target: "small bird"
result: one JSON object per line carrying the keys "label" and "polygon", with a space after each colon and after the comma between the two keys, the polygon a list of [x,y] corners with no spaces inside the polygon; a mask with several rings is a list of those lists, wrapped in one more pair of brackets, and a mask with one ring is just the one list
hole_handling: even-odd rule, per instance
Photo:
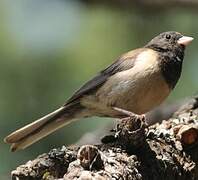
{"label": "small bird", "polygon": [[133,114],[140,116],[162,103],[174,88],[179,79],[181,74],[185,48],[193,39],[192,37],[188,37],[174,31],[168,31],[160,34],[154,38],[143,47],[128,52],[119,57],[115,62],[103,70],[77,90],[74,94],[63,106],[51,113],[15,131],[6,137],[4,141],[11,144],[11,151],[23,149],[27,147],[53,132],[77,119],[94,116],[117,118],[126,118]]}

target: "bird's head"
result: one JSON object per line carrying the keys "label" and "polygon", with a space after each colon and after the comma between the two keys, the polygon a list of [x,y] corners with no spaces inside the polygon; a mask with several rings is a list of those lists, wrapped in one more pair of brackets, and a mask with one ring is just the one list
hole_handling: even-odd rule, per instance
{"label": "bird's head", "polygon": [[184,50],[187,45],[190,44],[193,39],[192,37],[181,35],[183,34],[173,31],[167,31],[169,32],[164,32],[160,34],[151,40],[146,46],[146,47],[154,49],[161,52],[166,51],[182,50]]}
{"label": "bird's head", "polygon": [[152,49],[158,52],[159,56],[158,58],[162,73],[165,79],[171,88],[174,88],[181,74],[182,68],[182,64],[184,56],[184,52],[185,48],[193,39],[192,37],[185,36],[180,33],[173,31],[168,31],[170,32],[165,32],[160,34],[151,40],[145,47],[148,48]]}

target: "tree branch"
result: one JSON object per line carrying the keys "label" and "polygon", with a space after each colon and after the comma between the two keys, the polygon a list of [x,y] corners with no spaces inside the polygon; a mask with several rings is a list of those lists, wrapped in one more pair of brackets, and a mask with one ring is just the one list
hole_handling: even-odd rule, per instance
{"label": "tree branch", "polygon": [[178,111],[174,113],[172,117],[166,121],[151,126],[146,129],[144,121],[135,120],[137,121],[121,121],[112,133],[103,137],[101,145],[90,145],[67,147],[63,146],[62,148],[52,150],[48,153],[43,154],[37,157],[35,160],[29,161],[24,165],[17,167],[11,174],[13,179],[59,179],[99,179],[97,180],[109,179],[158,180],[158,179],[169,180],[178,179],[183,180],[198,179],[198,124],[198,98],[196,97],[191,99],[188,103],[180,107]]}

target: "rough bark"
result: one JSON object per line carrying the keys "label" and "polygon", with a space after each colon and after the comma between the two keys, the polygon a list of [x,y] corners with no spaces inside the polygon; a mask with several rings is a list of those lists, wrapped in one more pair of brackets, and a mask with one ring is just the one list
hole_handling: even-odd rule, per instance
{"label": "rough bark", "polygon": [[90,145],[67,147],[63,146],[62,148],[54,149],[47,153],[40,155],[36,159],[29,161],[25,164],[18,167],[13,171],[11,173],[12,179],[68,179],[92,179],[101,180],[105,179],[150,180],[177,180],[193,180],[198,179],[198,98],[194,97],[189,102],[182,106],[168,119],[146,128],[144,121],[139,119],[128,121],[130,120],[122,120],[112,132],[112,133],[102,138],[102,142],[97,145]]}

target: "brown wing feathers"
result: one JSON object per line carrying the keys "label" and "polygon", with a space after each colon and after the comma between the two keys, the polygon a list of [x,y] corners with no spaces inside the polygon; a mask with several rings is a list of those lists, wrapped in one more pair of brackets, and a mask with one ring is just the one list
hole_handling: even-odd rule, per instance
{"label": "brown wing feathers", "polygon": [[144,48],[140,48],[142,49],[137,49],[124,54],[117,60],[112,64],[102,71],[96,76],[82,86],[79,90],[75,92],[73,96],[69,99],[68,100],[65,105],[67,105],[75,101],[84,95],[87,95],[91,93],[103,84],[104,84],[109,77],[118,72],[120,72],[131,68],[134,66],[136,57],[141,52],[145,50]]}

